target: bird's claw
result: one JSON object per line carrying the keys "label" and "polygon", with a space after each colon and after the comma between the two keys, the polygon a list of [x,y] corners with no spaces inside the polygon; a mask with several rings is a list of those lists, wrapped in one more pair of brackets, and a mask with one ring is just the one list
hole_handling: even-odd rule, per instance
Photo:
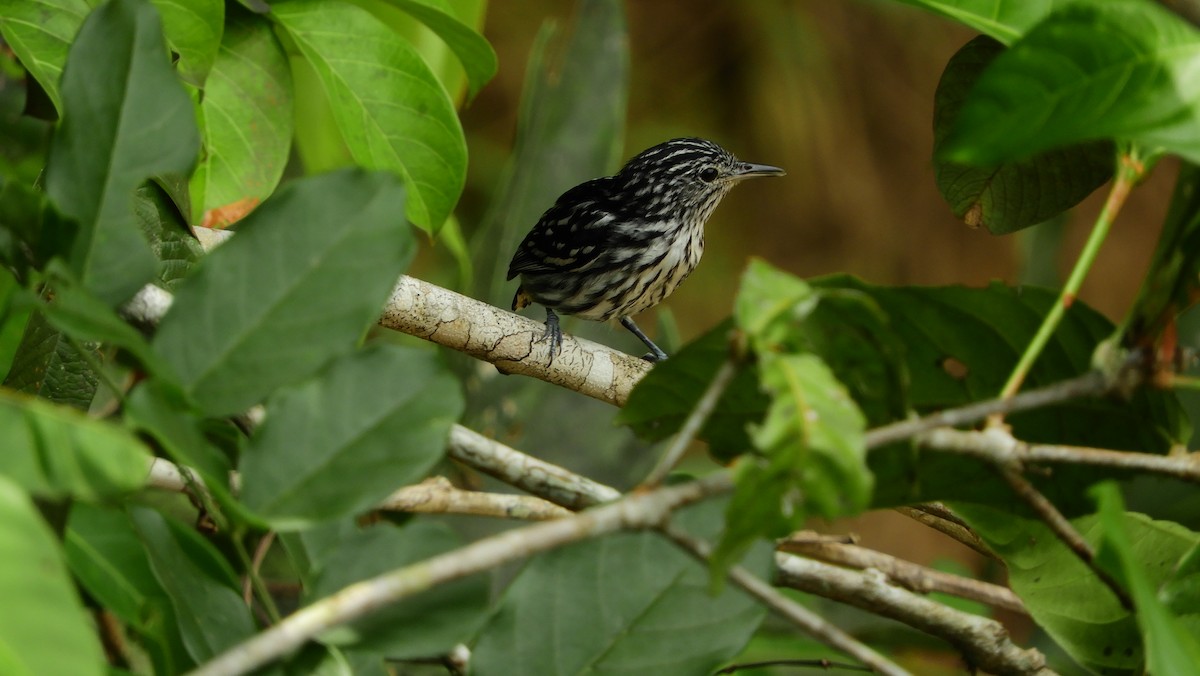
{"label": "bird's claw", "polygon": [[545,325],[545,330],[539,342],[549,342],[549,347],[548,366],[552,364],[555,356],[561,353],[563,340],[563,335],[559,323],[557,315],[548,310]]}

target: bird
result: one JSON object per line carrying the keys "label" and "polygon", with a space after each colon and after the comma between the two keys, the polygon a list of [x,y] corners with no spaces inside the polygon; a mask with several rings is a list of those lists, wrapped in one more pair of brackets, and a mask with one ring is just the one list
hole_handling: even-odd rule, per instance
{"label": "bird", "polygon": [[667,354],[642,332],[632,317],[661,303],[691,274],[704,250],[704,225],[718,204],[735,184],[750,177],[785,175],[783,168],[745,162],[712,141],[690,137],[671,139],[636,154],[614,175],[591,179],[566,191],[548,208],[518,246],[508,267],[507,280],[521,278],[511,306],[515,312],[535,302],[546,308],[545,332],[540,340],[549,341],[549,364],[561,350],[562,338],[558,313],[596,321],[617,320],[652,350],[642,358],[653,363],[667,359]]}

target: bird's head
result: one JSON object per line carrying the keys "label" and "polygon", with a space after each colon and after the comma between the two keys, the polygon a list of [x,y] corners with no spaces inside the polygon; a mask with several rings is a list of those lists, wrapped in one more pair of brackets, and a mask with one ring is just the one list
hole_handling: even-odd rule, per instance
{"label": "bird's head", "polygon": [[780,176],[785,174],[784,170],[773,166],[744,162],[713,142],[698,138],[678,138],[667,141],[643,151],[627,162],[616,176],[629,200],[648,213],[679,209],[697,209],[705,219],[722,197],[739,181],[756,176]]}

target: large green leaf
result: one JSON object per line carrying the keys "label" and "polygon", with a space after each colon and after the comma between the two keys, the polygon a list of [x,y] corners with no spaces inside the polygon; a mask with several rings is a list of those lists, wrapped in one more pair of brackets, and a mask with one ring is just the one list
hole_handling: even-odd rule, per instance
{"label": "large green leaf", "polygon": [[[1057,295],[1050,291],[1031,287],[1011,288],[996,283],[980,290],[963,287],[875,287],[849,277],[837,276],[815,281],[817,288],[853,289],[869,295],[887,315],[887,328],[904,347],[903,359],[910,378],[908,401],[916,411],[924,413],[994,398]],[[1017,438],[1034,443],[1057,443],[1159,453],[1166,452],[1173,442],[1190,437],[1189,425],[1175,397],[1168,392],[1138,392],[1127,402],[1112,398],[1084,398],[1007,417]],[[955,454],[915,454],[905,445],[875,449],[868,458],[877,479],[875,505],[891,505],[930,499],[958,499],[991,504],[1005,504],[1011,492],[988,464]],[[1025,388],[1044,386],[1088,372],[1093,349],[1114,330],[1108,319],[1076,300],[1028,376]],[[1082,488],[1114,474],[1088,468],[1056,466],[1052,479],[1035,475],[1034,481],[1068,512],[1091,511]],[[838,359],[823,354],[832,365]]]}
{"label": "large green leaf", "polygon": [[28,71],[39,83],[61,113],[63,108],[59,82],[71,43],[87,15],[99,0],[40,0],[34,3],[27,0],[0,0],[0,33]]}
{"label": "large green leaf", "polygon": [[181,78],[195,87],[203,87],[221,46],[225,15],[225,4],[223,0],[151,0],[162,16],[166,41],[178,56],[176,67]]}
{"label": "large green leaf", "polygon": [[[339,630],[325,635],[324,642],[361,651],[385,654],[391,659],[415,658],[447,653],[455,645],[466,641],[483,621],[489,597],[489,582],[486,576],[476,575],[425,591]],[[310,602],[334,593],[356,582],[444,553],[461,545],[461,538],[446,526],[427,522],[413,522],[401,529],[385,525],[349,533],[321,555],[322,564],[307,595]]]}
{"label": "large green leaf", "polygon": [[403,178],[409,192],[406,215],[413,223],[432,233],[438,231],[457,201],[465,181],[466,147],[461,126],[449,96],[411,45],[362,8],[331,0],[294,0],[272,6],[272,15],[284,28],[316,71],[330,102],[337,125],[357,163],[367,168],[391,170]]}
{"label": "large green leaf", "polygon": [[446,0],[387,0],[392,4],[419,20],[442,39],[459,60],[467,76],[468,96],[472,98],[495,74],[498,66],[496,54],[486,39],[457,18]]}
{"label": "large green leaf", "polygon": [[[655,533],[615,534],[556,550],[534,558],[508,588],[496,612],[482,630],[471,657],[474,674],[604,674],[655,673],[706,674],[739,652],[766,614],[764,608],[739,589],[728,587],[714,597],[705,567]],[[713,537],[721,524],[719,501],[696,506],[677,514],[677,522],[694,536]],[[769,566],[769,548],[761,547],[745,563],[753,571],[761,573]]]}
{"label": "large green leaf", "polygon": [[5,440],[4,452],[0,454],[0,472],[32,494],[48,498],[72,497],[92,501],[119,496],[141,487],[144,482],[150,454],[143,444],[124,428],[103,421],[93,420],[73,409],[55,405],[0,388],[0,438]]}
{"label": "large green leaf", "polygon": [[1054,8],[1076,0],[899,0],[907,4],[922,7],[964,24],[1005,44],[1010,44],[1044,18]]}
{"label": "large green leaf", "polygon": [[[1112,481],[1095,487],[1092,492],[1097,497],[1100,546],[1097,552],[1097,561],[1119,579],[1132,596],[1146,654],[1145,667],[1147,673],[1160,674],[1186,673],[1200,665],[1200,634],[1189,634],[1177,617],[1158,599],[1158,588],[1163,579],[1162,570],[1150,572],[1135,550],[1127,524],[1130,517],[1125,511],[1119,488]],[[1179,560],[1174,549],[1161,548],[1151,553],[1161,569],[1164,563]],[[1193,540],[1192,551],[1200,542],[1200,536],[1180,528],[1179,535]]]}
{"label": "large green leaf", "polygon": [[582,0],[570,35],[559,51],[549,49],[555,33],[553,24],[546,24],[538,36],[527,65],[512,162],[495,201],[485,217],[473,249],[477,254],[476,274],[481,286],[476,296],[505,307],[512,299],[513,287],[505,281],[505,267],[526,232],[559,195],[580,182],[609,173],[622,152],[629,74],[628,38],[622,4],[619,0]]}
{"label": "large green leaf", "polygon": [[204,212],[245,200],[257,203],[271,194],[279,182],[288,158],[293,129],[293,100],[292,81],[287,58],[269,23],[257,16],[239,14],[226,29],[220,52],[208,78],[200,110],[205,152],[190,184],[193,207],[192,220],[199,223]]}
{"label": "large green leaf", "polygon": [[134,208],[135,217],[143,233],[151,244],[151,248],[158,262],[157,282],[171,291],[175,288],[205,253],[187,226],[186,217],[177,207],[165,190],[156,182],[151,181],[140,187],[135,193]]}
{"label": "large green leaf", "polygon": [[[1075,659],[1085,666],[1106,674],[1140,674],[1145,657],[1135,617],[1123,608],[1112,593],[1076,555],[1068,549],[1040,520],[1016,516],[1012,510],[959,504],[954,508],[1007,564],[1009,585],[1019,595],[1038,625],[1044,629]],[[1200,540],[1200,536],[1172,522],[1152,520],[1140,514],[1126,513],[1120,520],[1129,537],[1127,552],[1145,572],[1150,588],[1157,589],[1169,576],[1174,563]],[[1095,547],[1107,527],[1095,516],[1087,516],[1071,521],[1076,530]]]}
{"label": "large green leaf", "polygon": [[154,276],[155,258],[133,218],[133,191],[146,179],[157,174],[189,172],[197,154],[198,138],[192,104],[169,63],[157,13],[146,0],[112,0],[89,15],[71,48],[62,83],[63,119],[52,142],[45,180],[47,193],[59,211],[79,225],[67,255],[71,268],[84,285],[111,305],[123,301]]}
{"label": "large green leaf", "polygon": [[1163,149],[1200,162],[1200,135],[1196,135],[1200,81],[1193,76],[1200,64],[1200,32],[1175,14],[1145,0],[1112,0],[1101,3],[1069,3],[1049,16],[993,61],[971,92],[944,147],[945,158],[962,163],[988,165],[1029,156],[1040,151],[1085,140],[1110,138],[1137,143],[1149,150]]}
{"label": "large green leaf", "polygon": [[1000,43],[986,36],[979,36],[968,43],[953,56],[944,71],[935,95],[934,128],[934,149],[936,177],[939,189],[956,216],[965,220],[972,227],[984,226],[993,234],[1006,234],[1044,221],[1072,207],[1110,178],[1113,172],[1115,149],[1110,141],[1097,141],[1050,150],[1029,158],[986,168],[963,165],[940,159],[941,147],[954,124],[971,88],[992,61],[1005,50]]}
{"label": "large green leaf", "polygon": [[169,520],[154,510],[139,507],[131,510],[131,517],[156,579],[168,595],[180,627],[184,644],[193,659],[203,662],[253,634],[255,627],[250,611],[237,590],[237,579],[220,553],[192,529]]}
{"label": "large green leaf", "polygon": [[0,568],[0,598],[4,598],[4,612],[0,612],[0,663],[6,663],[5,672],[24,675],[55,674],[99,675],[105,673],[103,650],[77,595],[63,560],[63,554],[54,536],[25,492],[8,478],[0,474],[0,559],[5,563]]}
{"label": "large green leaf", "polygon": [[309,377],[336,356],[347,353],[376,318],[392,287],[413,253],[411,232],[397,214],[403,213],[404,190],[392,175],[349,170],[293,182],[241,223],[240,234],[209,254],[180,288],[169,313],[163,318],[153,344],[179,376],[184,388],[209,416],[242,412],[277,388]]}
{"label": "large green leaf", "polygon": [[463,404],[456,380],[429,351],[381,344],[338,360],[316,379],[277,394],[268,401],[266,418],[242,454],[242,502],[278,529],[295,529],[311,522],[334,519],[369,508],[400,487],[418,481],[442,456],[450,427],[461,413]]}
{"label": "large green leaf", "polygon": [[68,565],[76,578],[98,604],[112,613],[134,632],[140,644],[153,659],[157,674],[181,673],[193,664],[180,640],[177,622],[166,592],[156,580],[129,516],[122,511],[78,503],[72,504],[64,542]]}

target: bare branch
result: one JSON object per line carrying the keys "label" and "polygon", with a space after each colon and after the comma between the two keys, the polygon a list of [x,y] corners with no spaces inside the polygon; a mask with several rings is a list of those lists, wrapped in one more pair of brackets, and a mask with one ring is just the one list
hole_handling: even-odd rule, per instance
{"label": "bare branch", "polygon": [[[729,580],[816,639],[857,659],[877,673],[900,676],[910,673],[808,609],[785,596],[742,566],[733,566],[726,572]],[[669,524],[660,529],[662,533],[676,544],[706,564],[711,556],[712,548],[709,543],[691,536],[680,529]]]}
{"label": "bare branch", "polygon": [[571,516],[572,512],[564,508],[537,497],[472,491],[457,488],[443,477],[432,477],[419,484],[398,489],[378,505],[377,509],[387,511],[468,515],[541,521]]}
{"label": "bare branch", "polygon": [[733,489],[729,471],[721,471],[694,481],[637,494],[566,518],[538,523],[507,531],[435,557],[356,583],[297,611],[276,625],[225,651],[192,672],[196,676],[219,676],[246,673],[288,654],[324,631],[360,618],[426,589],[541,552],[610,532],[660,527],[674,510]]}
{"label": "bare branch", "polygon": [[621,493],[615,489],[598,483],[556,465],[525,454],[462,426],[454,425],[451,431],[447,449],[449,457],[516,487],[571,510],[579,510],[599,503],[612,501],[620,497]]}
{"label": "bare branch", "polygon": [[894,583],[912,591],[922,594],[938,592],[976,601],[1022,614],[1029,615],[1027,610],[1017,595],[1005,587],[942,572],[866,548],[851,544],[831,542],[810,531],[804,531],[792,535],[777,544],[777,550],[804,556],[808,558],[860,570],[870,568],[881,571]]}
{"label": "bare branch", "polygon": [[1046,667],[1045,656],[1035,649],[1023,649],[1013,643],[1003,625],[991,619],[955,610],[901,588],[890,585],[882,572],[872,569],[859,572],[783,553],[777,553],[775,558],[777,567],[776,583],[858,607],[873,613],[894,619],[949,642],[960,651],[971,666],[991,673],[1048,676],[1054,673]]}

